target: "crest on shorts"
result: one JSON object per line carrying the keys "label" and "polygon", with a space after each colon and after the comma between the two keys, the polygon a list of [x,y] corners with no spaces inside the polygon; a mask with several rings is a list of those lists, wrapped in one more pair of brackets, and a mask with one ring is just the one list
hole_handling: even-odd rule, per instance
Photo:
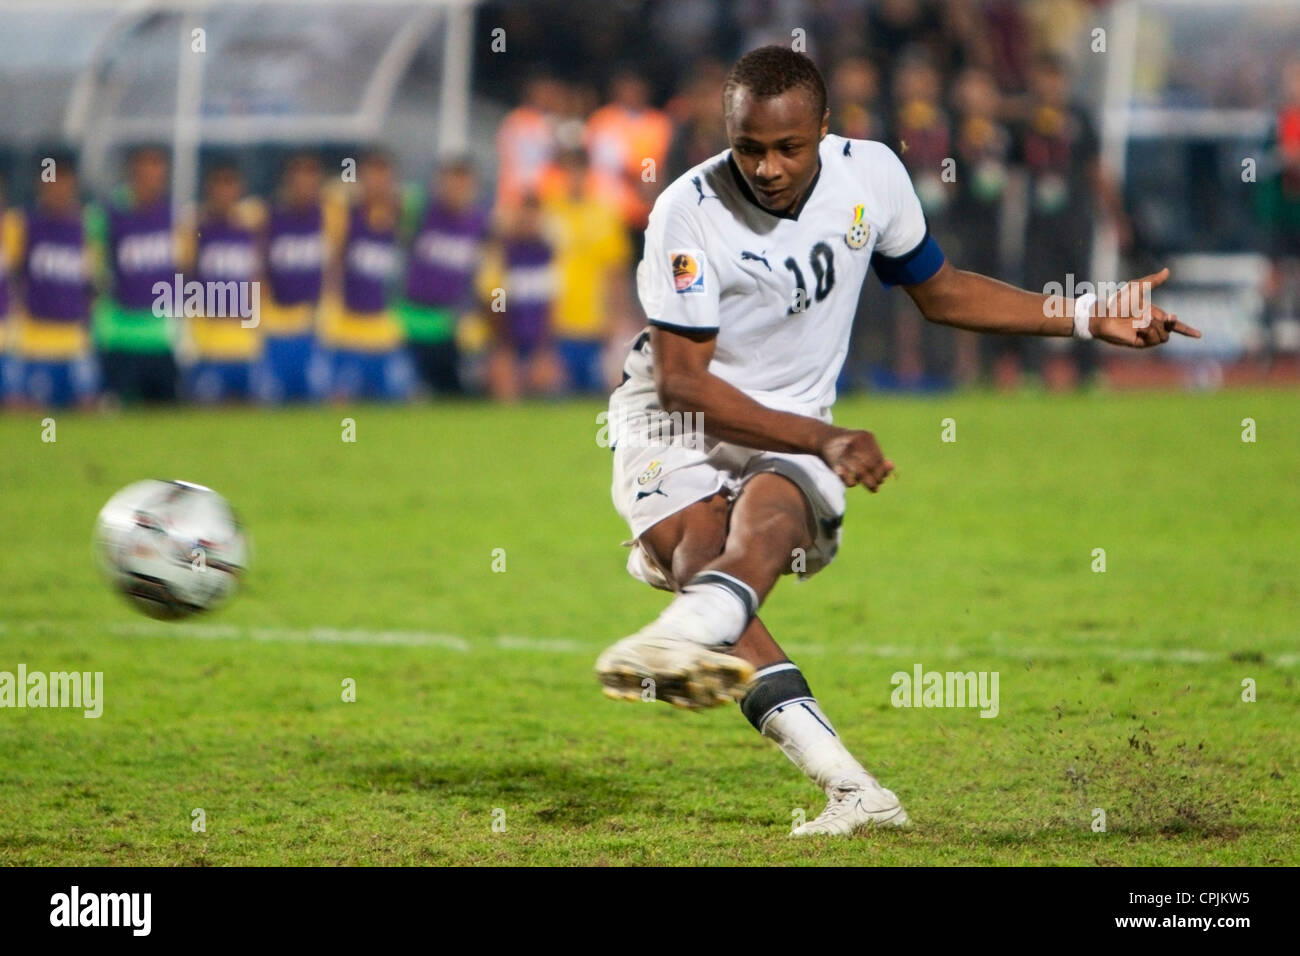
{"label": "crest on shorts", "polygon": [[854,216],[853,221],[844,237],[846,244],[852,249],[857,250],[862,248],[867,244],[870,234],[870,225],[865,220],[865,208],[863,204],[856,204],[854,208]]}
{"label": "crest on shorts", "polygon": [[657,459],[652,461],[648,469],[641,474],[637,480],[639,485],[644,486],[660,474],[662,470],[662,461]]}
{"label": "crest on shorts", "polygon": [[704,256],[701,250],[688,249],[669,251],[669,262],[673,278],[675,291],[679,294],[690,294],[705,292]]}

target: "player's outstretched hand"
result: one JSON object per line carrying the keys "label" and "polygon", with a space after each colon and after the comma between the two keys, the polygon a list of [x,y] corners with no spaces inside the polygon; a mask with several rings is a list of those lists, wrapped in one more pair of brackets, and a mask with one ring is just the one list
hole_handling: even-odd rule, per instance
{"label": "player's outstretched hand", "polygon": [[834,428],[822,446],[821,457],[849,488],[861,484],[874,493],[894,467],[892,462],[884,458],[880,448],[873,434],[866,431]]}
{"label": "player's outstretched hand", "polygon": [[1167,341],[1173,332],[1195,338],[1201,338],[1201,332],[1179,321],[1176,315],[1166,313],[1152,303],[1152,290],[1165,282],[1170,274],[1168,267],[1160,272],[1127,282],[1104,304],[1099,299],[1090,322],[1090,331],[1094,337],[1113,344],[1138,348],[1155,347]]}

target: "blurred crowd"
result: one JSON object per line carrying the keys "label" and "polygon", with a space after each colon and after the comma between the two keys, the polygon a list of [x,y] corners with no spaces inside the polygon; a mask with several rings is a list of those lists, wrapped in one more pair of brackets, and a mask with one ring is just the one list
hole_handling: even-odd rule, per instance
{"label": "blurred crowd", "polygon": [[[546,61],[525,63],[512,81],[514,102],[497,132],[495,168],[481,168],[468,157],[445,157],[426,183],[403,183],[396,158],[380,147],[365,150],[336,168],[311,149],[287,155],[267,196],[250,196],[238,156],[207,157],[197,210],[177,216],[170,195],[170,156],[160,145],[139,145],[126,155],[118,190],[88,202],[73,153],[45,150],[33,165],[31,203],[7,209],[0,193],[0,372],[8,405],[36,406],[128,401],[267,402],[486,395],[496,399],[605,392],[617,383],[628,342],[643,324],[633,275],[648,215],[657,193],[680,174],[726,147],[721,91],[729,58],[763,42],[792,42],[783,3],[711,4],[684,1],[655,7],[636,46],[615,46],[600,80]],[[805,4],[806,43],[827,76],[832,133],[887,142],[908,167],[932,232],[954,264],[1030,288],[1089,278],[1093,233],[1106,228],[1124,254],[1134,252],[1135,231],[1100,155],[1097,131],[1072,94],[1090,23],[1084,0],[953,2],[832,0]],[[871,283],[864,294],[844,386],[922,389],[983,382],[1014,388],[1028,372],[1064,389],[1090,376],[1096,356],[1089,343],[977,336],[925,323],[909,300]],[[1279,269],[1279,308],[1300,307],[1300,70],[1294,63],[1280,88],[1266,198]],[[664,40],[635,67],[613,58]],[[726,31],[710,20],[730,10]]]}

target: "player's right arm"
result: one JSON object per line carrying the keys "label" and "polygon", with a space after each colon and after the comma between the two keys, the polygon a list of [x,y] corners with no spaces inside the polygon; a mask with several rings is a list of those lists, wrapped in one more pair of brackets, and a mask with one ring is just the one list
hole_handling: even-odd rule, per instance
{"label": "player's right arm", "polygon": [[818,455],[849,487],[861,483],[874,492],[893,468],[870,432],[839,428],[814,418],[768,408],[708,370],[716,345],[719,317],[719,281],[716,271],[711,268],[700,226],[688,203],[674,203],[668,195],[656,207],[646,237],[646,253],[638,271],[638,290],[651,326],[651,343],[656,390],[664,411],[702,415],[704,431],[717,439],[763,450]]}
{"label": "player's right arm", "polygon": [[763,450],[817,455],[827,463],[848,487],[861,484],[874,492],[893,469],[893,463],[885,459],[872,433],[836,427],[813,418],[771,409],[755,401],[741,390],[707,371],[716,344],[716,333],[674,332],[652,323],[651,342],[654,358],[655,384],[661,407],[668,412],[691,412],[702,416],[704,431],[721,440]]}

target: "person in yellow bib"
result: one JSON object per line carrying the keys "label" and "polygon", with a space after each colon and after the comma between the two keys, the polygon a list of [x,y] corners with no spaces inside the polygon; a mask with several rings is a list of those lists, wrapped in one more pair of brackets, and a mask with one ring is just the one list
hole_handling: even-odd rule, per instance
{"label": "person in yellow bib", "polygon": [[619,319],[630,310],[631,295],[628,266],[632,251],[618,208],[604,197],[594,171],[590,168],[586,151],[580,145],[561,152],[557,165],[543,179],[542,201],[552,226],[558,278],[551,325],[568,390],[589,394],[606,393],[617,383],[610,380],[604,368],[606,346]]}
{"label": "person in yellow bib", "polygon": [[18,280],[11,324],[6,389],[8,404],[26,407],[90,406],[95,402],[99,379],[89,335],[92,263],[87,237],[87,216],[94,216],[81,204],[75,157],[71,153],[55,152],[44,157],[54,163],[43,164],[36,177],[34,201],[27,211],[9,210],[4,217],[5,259],[12,265]]}

